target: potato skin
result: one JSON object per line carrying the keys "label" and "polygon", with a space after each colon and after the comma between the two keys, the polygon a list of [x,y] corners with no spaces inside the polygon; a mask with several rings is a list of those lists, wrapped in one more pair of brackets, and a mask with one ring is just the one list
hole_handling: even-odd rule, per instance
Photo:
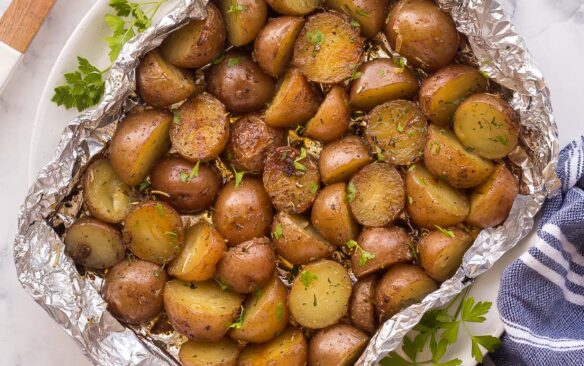
{"label": "potato skin", "polygon": [[103,297],[107,304],[107,309],[118,319],[126,323],[133,324],[138,324],[152,319],[158,315],[163,309],[163,300],[162,291],[168,278],[166,271],[162,267],[150,262],[139,260],[131,260],[127,259],[111,267],[106,274],[102,291]]}
{"label": "potato skin", "polygon": [[387,2],[382,0],[325,0],[326,7],[348,15],[359,23],[361,34],[368,38],[374,38],[382,29],[387,13]]}
{"label": "potato skin", "polygon": [[462,230],[455,228],[449,228],[454,237],[448,236],[437,230],[432,231],[426,236],[421,239],[417,247],[419,255],[420,263],[428,275],[437,281],[442,282],[452,277],[461,264],[463,256],[467,250],[473,243],[473,238],[468,234]]}
{"label": "potato skin", "polygon": [[410,64],[428,71],[436,70],[449,64],[453,59],[457,51],[459,40],[459,35],[451,16],[439,9],[434,2],[427,0],[400,0],[391,10],[388,16],[388,21],[385,26],[385,33],[393,49],[407,59]]}
{"label": "potato skin", "polygon": [[179,359],[182,366],[236,366],[239,353],[239,350],[235,342],[227,338],[224,338],[216,342],[208,342],[194,341],[190,340],[182,344],[179,353]]}
{"label": "potato skin", "polygon": [[264,120],[264,116],[259,114],[252,114],[241,117],[232,125],[231,129],[230,138],[227,145],[226,152],[227,158],[230,164],[238,170],[253,174],[261,174],[263,171],[264,161],[268,153],[275,148],[286,144],[286,134],[285,130],[272,127],[267,125]]}
{"label": "potato skin", "polygon": [[375,313],[375,289],[377,282],[377,277],[374,275],[370,275],[359,279],[354,285],[350,300],[349,311],[349,317],[353,325],[362,330],[369,333],[374,333],[377,328],[377,319]]}
{"label": "potato skin", "polygon": [[353,174],[366,165],[372,162],[373,158],[369,155],[368,146],[357,136],[349,136],[325,145],[321,152],[319,159],[319,169],[323,183],[327,184],[331,184],[348,180]]}
{"label": "potato skin", "polygon": [[[263,27],[267,19],[267,3],[263,0],[219,0],[218,4],[226,24],[227,32],[227,39],[230,44],[236,47],[242,46],[253,41],[256,36]],[[240,11],[237,9],[244,9]]]}
{"label": "potato skin", "polygon": [[171,205],[181,213],[194,213],[199,212],[211,206],[215,199],[221,187],[221,178],[215,169],[203,163],[199,163],[198,175],[190,177],[195,164],[187,160],[177,156],[168,156],[159,162],[154,168],[151,173],[151,182],[154,189],[167,193],[170,197],[162,196],[160,197]]}
{"label": "potato skin", "polygon": [[235,114],[243,114],[257,111],[263,108],[273,95],[275,88],[275,81],[271,77],[267,75],[252,61],[250,57],[240,52],[229,52],[221,61],[211,67],[205,77],[207,84],[207,91],[218,99],[226,106],[227,110]]}
{"label": "potato skin", "polygon": [[217,199],[215,205],[215,209],[213,213],[213,222],[216,228],[228,242],[229,245],[233,246],[256,237],[260,237],[268,234],[272,220],[272,208],[269,197],[260,181],[252,178],[244,177],[237,188],[235,185],[235,181],[231,181],[224,186]]}
{"label": "potato skin", "polygon": [[[271,151],[266,158],[263,175],[263,183],[272,203],[277,210],[284,211],[291,213],[302,213],[311,207],[318,193],[320,180],[320,176],[316,159],[307,153],[306,158],[300,159],[300,152],[294,148],[287,146],[282,146]],[[296,159],[306,170],[296,169],[294,163]]]}
{"label": "potato skin", "polygon": [[351,114],[351,110],[348,104],[348,97],[343,87],[336,85],[331,88],[315,115],[307,122],[304,133],[309,137],[325,143],[336,140],[341,137],[344,133],[348,131]]}
{"label": "potato skin", "polygon": [[238,362],[238,366],[275,365],[298,366],[306,366],[308,347],[304,334],[300,330],[290,327],[285,332],[268,342],[260,344],[249,345],[242,350]]}
{"label": "potato skin", "polygon": [[359,227],[352,217],[346,194],[346,183],[337,183],[328,186],[321,190],[314,203],[311,212],[311,223],[321,234],[325,238],[330,242],[338,246],[344,245],[348,241],[356,238],[359,233]]}
{"label": "potato skin", "polygon": [[297,1],[291,0],[266,0],[272,9],[279,13],[287,15],[304,15],[309,13],[316,9],[321,3],[317,0]]}
{"label": "potato skin", "polygon": [[368,343],[369,337],[360,330],[350,325],[339,323],[318,331],[310,338],[309,349],[308,365],[313,366],[349,366],[354,364]]}

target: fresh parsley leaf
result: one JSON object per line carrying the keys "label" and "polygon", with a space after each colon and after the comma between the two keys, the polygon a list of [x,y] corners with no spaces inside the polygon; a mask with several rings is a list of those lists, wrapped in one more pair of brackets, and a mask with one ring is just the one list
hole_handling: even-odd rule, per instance
{"label": "fresh parsley leaf", "polygon": [[499,135],[497,136],[496,137],[496,141],[497,141],[502,144],[502,145],[507,146],[508,144],[507,138],[504,136]]}
{"label": "fresh parsley leaf", "polygon": [[472,355],[477,362],[482,362],[483,356],[481,351],[479,345],[486,349],[487,352],[491,352],[498,348],[501,343],[500,339],[495,337],[486,335],[486,336],[471,336],[472,343],[471,350]]}
{"label": "fresh parsley leaf", "polygon": [[241,328],[243,323],[245,314],[245,310],[243,306],[241,306],[241,309],[240,314],[236,321],[228,326],[228,328],[239,329]]}
{"label": "fresh parsley leaf", "polygon": [[173,117],[173,124],[178,125],[182,124],[181,123],[181,118],[182,112],[178,109],[174,109],[173,111],[172,109]]}
{"label": "fresh parsley leaf", "polygon": [[475,306],[473,297],[468,297],[463,300],[461,314],[462,320],[466,322],[473,322],[478,323],[483,322],[487,319],[483,316],[489,312],[492,305],[492,302],[478,302]]}
{"label": "fresh parsley leaf", "polygon": [[313,273],[309,271],[303,271],[300,275],[300,280],[303,284],[305,288],[305,289],[315,280],[317,280],[317,276]]}
{"label": "fresh parsley leaf", "polygon": [[311,193],[315,194],[318,190],[319,189],[319,185],[315,183],[313,183],[310,185],[310,189]]}
{"label": "fresh parsley leaf", "polygon": [[407,65],[407,60],[403,57],[395,57],[393,58],[394,64],[395,64],[403,70]]}
{"label": "fresh parsley leaf", "polygon": [[232,67],[239,64],[240,60],[240,57],[230,57],[227,61],[227,65],[228,67]]}
{"label": "fresh parsley leaf", "polygon": [[384,161],[384,158],[383,151],[379,146],[375,146],[375,154],[377,158],[377,161]]}
{"label": "fresh parsley leaf", "polygon": [[361,266],[365,265],[368,261],[373,259],[375,258],[375,254],[365,250],[359,245],[357,241],[353,240],[350,240],[346,242],[347,247],[351,249],[355,248],[355,251],[359,251],[359,261],[358,259],[359,266]]}
{"label": "fresh parsley leaf", "polygon": [[307,32],[306,36],[308,41],[313,45],[315,49],[318,49],[324,40],[324,34],[319,30],[313,30],[315,31],[311,31]]}
{"label": "fresh parsley leaf", "polygon": [[278,223],[275,228],[271,235],[273,239],[279,239],[281,238],[283,234],[282,225],[279,223]]}
{"label": "fresh parsley leaf", "polygon": [[306,171],[306,167],[299,161],[306,159],[307,155],[306,149],[303,146],[300,151],[300,153],[299,157],[294,160],[294,168],[297,170],[302,171]]}
{"label": "fresh parsley leaf", "polygon": [[482,70],[480,70],[480,72],[485,78],[489,79],[490,77],[490,76],[486,71]]}
{"label": "fresh parsley leaf", "polygon": [[349,183],[347,186],[347,198],[349,202],[353,202],[355,199],[356,192],[356,188],[353,182],[349,182]]}
{"label": "fresh parsley leaf", "polygon": [[415,164],[413,165],[411,165],[407,170],[408,172],[411,171],[415,170],[416,166]]}
{"label": "fresh parsley leaf", "polygon": [[347,247],[351,249],[356,248],[358,247],[358,243],[354,240],[350,240],[346,242]]}
{"label": "fresh parsley leaf", "polygon": [[410,362],[406,360],[396,352],[390,352],[387,356],[380,361],[380,365],[383,366],[411,366],[416,364]]}
{"label": "fresh parsley leaf", "polygon": [[227,11],[227,13],[235,13],[236,15],[240,13],[240,12],[247,11],[248,9],[248,7],[246,5],[234,3],[230,5]]}
{"label": "fresh parsley leaf", "polygon": [[215,59],[211,62],[213,65],[216,65],[220,63],[225,58],[225,54],[221,53],[223,54],[220,55]]}
{"label": "fresh parsley leaf", "polygon": [[164,209],[162,204],[160,203],[156,203],[156,208],[159,216],[163,217],[164,215]]}
{"label": "fresh parsley leaf", "polygon": [[148,189],[151,188],[151,183],[148,179],[143,182],[139,184],[139,192],[143,192]]}
{"label": "fresh parsley leaf", "polygon": [[351,19],[350,23],[351,25],[352,26],[356,28],[359,28],[360,27],[360,23],[354,19]]}
{"label": "fresh parsley leaf", "polygon": [[282,320],[283,318],[283,305],[282,303],[278,303],[276,307],[276,316],[277,320]]}
{"label": "fresh parsley leaf", "polygon": [[440,152],[441,147],[439,143],[436,141],[432,141],[430,145],[430,149],[433,155],[438,155]]}
{"label": "fresh parsley leaf", "polygon": [[198,177],[199,174],[200,160],[199,160],[192,169],[189,175],[189,180],[193,179],[194,178]]}
{"label": "fresh parsley leaf", "polygon": [[240,184],[241,183],[245,173],[246,172],[242,171],[238,172],[234,167],[233,170],[233,171],[235,179],[235,187],[237,188]]}
{"label": "fresh parsley leaf", "polygon": [[404,125],[400,122],[402,121],[398,121],[396,128],[399,133],[403,133],[404,131]]}
{"label": "fresh parsley leaf", "polygon": [[436,228],[438,230],[443,234],[448,237],[453,238],[455,237],[455,235],[453,231],[446,229],[443,228],[438,225],[434,225]]}
{"label": "fresh parsley leaf", "polygon": [[182,171],[179,173],[179,177],[181,181],[185,183],[189,181],[189,173],[186,171]]}
{"label": "fresh parsley leaf", "polygon": [[51,100],[59,106],[63,106],[67,109],[75,108],[80,112],[98,103],[104,93],[105,87],[105,83],[103,79],[103,75],[106,70],[102,71],[93,65],[85,58],[78,57],[78,70],[64,74],[66,83],[53,89],[55,93]]}

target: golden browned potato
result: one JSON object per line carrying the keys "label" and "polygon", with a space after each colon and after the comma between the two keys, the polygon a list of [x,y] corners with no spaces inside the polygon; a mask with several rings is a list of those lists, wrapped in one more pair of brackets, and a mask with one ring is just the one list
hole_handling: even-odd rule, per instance
{"label": "golden browned potato", "polygon": [[348,103],[348,97],[343,87],[336,85],[331,88],[324,100],[318,109],[315,116],[308,121],[305,128],[305,135],[311,138],[323,142],[330,142],[338,139],[348,130],[351,114],[351,110]]}
{"label": "golden browned potato", "polygon": [[283,74],[291,60],[295,41],[304,23],[303,17],[286,16],[282,16],[270,20],[266,26],[261,30],[255,40],[253,54],[254,61],[260,66],[265,73],[271,76],[277,77]]}
{"label": "golden browned potato", "polygon": [[357,70],[359,77],[351,83],[350,104],[354,109],[363,110],[369,110],[382,103],[398,99],[409,99],[415,95],[418,90],[419,82],[413,73],[409,68],[396,65],[392,59],[386,58],[376,59],[363,63]]}
{"label": "golden browned potato", "polygon": [[476,186],[485,181],[492,173],[494,169],[494,164],[489,160],[484,159],[473,152],[466,149],[458,140],[451,130],[434,125],[430,125],[428,131],[428,137],[424,151],[424,164],[428,171],[434,175],[443,179],[447,180],[450,185],[456,188],[468,188]]}
{"label": "golden browned potato", "polygon": [[312,329],[319,329],[336,323],[347,314],[349,300],[352,288],[348,272],[342,265],[331,260],[321,260],[304,266],[294,281],[288,298],[289,308],[293,319],[302,326]]}
{"label": "golden browned potato", "polygon": [[320,95],[316,90],[306,79],[298,69],[291,68],[284,76],[276,93],[265,114],[265,122],[269,125],[275,127],[292,127],[305,122],[315,115],[319,107],[320,99]]}
{"label": "golden browned potato", "polygon": [[264,120],[264,116],[259,114],[252,114],[240,118],[232,125],[231,129],[230,138],[227,145],[226,152],[228,162],[239,171],[243,171],[254,174],[259,174],[263,171],[264,161],[269,151],[277,147],[285,145],[286,141],[286,134],[285,130],[272,127],[267,125]]}
{"label": "golden browned potato", "polygon": [[107,304],[107,310],[118,319],[129,324],[138,324],[155,318],[163,309],[163,299],[162,292],[168,277],[163,267],[150,262],[133,259],[127,259],[115,265],[108,270],[105,276],[104,284],[102,290],[103,297]]}
{"label": "golden browned potato", "polygon": [[148,105],[159,107],[166,107],[186,99],[193,94],[197,90],[193,74],[186,70],[181,69],[167,62],[156,49],[145,55],[136,71],[137,92]]}
{"label": "golden browned potato", "polygon": [[451,122],[457,107],[467,98],[473,94],[484,92],[487,87],[487,79],[483,76],[479,70],[473,67],[461,64],[454,64],[441,69],[423,81],[419,94],[419,104],[421,109],[426,115],[432,123],[441,126],[449,126]]}
{"label": "golden browned potato", "polygon": [[473,238],[464,231],[456,228],[445,229],[432,231],[426,236],[421,239],[417,246],[420,263],[428,275],[437,281],[442,282],[452,277],[461,264],[463,256],[467,250],[473,243]]}
{"label": "golden browned potato", "polygon": [[445,182],[432,176],[422,165],[416,165],[408,170],[406,177],[406,191],[408,198],[407,211],[412,221],[417,225],[428,228],[435,228],[435,224],[442,227],[454,226],[464,221],[467,217],[469,213],[469,201],[466,194],[450,186]]}
{"label": "golden browned potato", "polygon": [[457,51],[459,40],[459,34],[450,15],[442,11],[433,1],[425,0],[402,0],[393,6],[388,16],[388,20],[385,26],[385,33],[393,49],[406,58],[413,65],[428,71],[436,70],[449,64],[453,59]]}
{"label": "golden browned potato", "polygon": [[404,183],[399,173],[392,165],[382,162],[376,162],[364,167],[352,177],[347,188],[348,198],[352,214],[359,223],[365,226],[370,226],[374,227],[387,225],[393,222],[401,213],[404,207],[405,197]]}
{"label": "golden browned potato", "polygon": [[335,13],[324,12],[315,14],[309,17],[298,37],[295,44],[292,64],[300,69],[305,76],[311,81],[328,84],[338,83],[352,76],[361,60],[363,53],[363,40],[359,35],[359,31],[352,27],[347,19]]}
{"label": "golden browned potato", "polygon": [[426,140],[427,122],[425,117],[421,111],[410,101],[396,100],[379,105],[369,112],[366,118],[367,126],[366,125],[365,138],[371,147],[378,155],[378,159],[386,161],[396,165],[409,165],[422,157]]}
{"label": "golden browned potato", "polygon": [[250,43],[254,40],[266,22],[267,18],[267,12],[268,8],[265,0],[219,0],[218,5],[221,11],[226,24],[227,34],[227,39],[230,44],[237,47]]}
{"label": "golden browned potato", "polygon": [[316,9],[320,4],[320,0],[308,0],[304,1],[290,0],[266,0],[272,9],[279,13],[287,15],[304,15],[309,13]]}
{"label": "golden browned potato", "polygon": [[202,282],[212,278],[218,264],[226,250],[226,245],[224,239],[212,225],[204,221],[200,221],[188,229],[185,234],[184,247],[168,266],[168,273],[174,277],[186,281]]}
{"label": "golden browned potato", "polygon": [[204,163],[197,162],[196,164],[178,156],[168,156],[160,161],[154,168],[151,173],[151,182],[153,189],[165,192],[169,196],[161,195],[161,198],[170,204],[181,213],[195,213],[206,209],[212,205],[221,187],[221,178],[217,171],[212,167]]}
{"label": "golden browned potato", "polygon": [[100,269],[108,268],[122,260],[125,256],[126,249],[124,247],[121,234],[117,228],[89,217],[77,219],[68,229],[64,237],[65,251],[70,258],[77,264],[91,268]]}
{"label": "golden browned potato", "polygon": [[[405,230],[396,226],[384,228],[366,228],[362,231],[357,240],[358,245],[351,256],[351,264],[354,274],[359,278],[382,269],[387,268],[397,263],[411,262],[413,258],[409,243],[411,239]],[[364,252],[371,255],[364,254]]]}
{"label": "golden browned potato", "polygon": [[258,237],[264,236],[268,234],[272,221],[272,208],[269,197],[266,192],[261,182],[255,179],[244,177],[237,187],[235,180],[226,184],[220,193],[215,205],[213,216],[213,222],[216,228],[228,242],[228,244],[233,246],[245,241]]}
{"label": "golden browned potato", "polygon": [[129,250],[138,258],[159,264],[165,264],[174,258],[181,250],[184,240],[183,224],[179,215],[174,209],[164,202],[149,200],[141,203],[132,210],[127,216],[124,223],[124,240]]}
{"label": "golden browned potato", "polygon": [[470,198],[470,213],[466,220],[470,224],[480,228],[493,227],[503,223],[507,217],[518,193],[518,185],[517,180],[506,167],[502,162],[495,169],[494,173],[490,176],[488,180],[481,185],[473,189]]}
{"label": "golden browned potato", "polygon": [[357,136],[349,136],[325,145],[321,152],[319,159],[319,169],[323,183],[330,184],[347,180],[360,169],[374,160],[369,154],[366,144]]}
{"label": "golden browned potato", "polygon": [[286,287],[277,276],[272,276],[272,279],[263,287],[249,296],[243,304],[244,310],[243,320],[240,327],[232,329],[228,334],[233,338],[240,341],[256,343],[261,343],[266,342],[283,332],[288,323],[289,313],[287,302],[288,291]]}
{"label": "golden browned potato", "polygon": [[338,246],[344,245],[346,242],[355,238],[359,235],[359,227],[352,217],[346,193],[346,183],[337,183],[328,186],[321,190],[314,203],[311,212],[311,223],[321,234],[328,241]]}
{"label": "golden browned potato", "polygon": [[167,152],[170,146],[169,133],[172,121],[172,115],[165,111],[159,110],[145,110],[130,113],[120,121],[110,143],[110,162],[118,177],[126,184],[133,186],[143,182],[156,162]]}
{"label": "golden browned potato", "polygon": [[468,149],[487,159],[499,159],[508,155],[518,144],[520,129],[517,115],[509,104],[496,95],[485,93],[472,95],[459,105],[454,116],[454,132],[463,145]]}
{"label": "golden browned potato", "polygon": [[381,322],[390,318],[401,310],[413,304],[421,301],[429,294],[437,289],[436,283],[418,266],[410,264],[398,264],[390,268],[377,283],[375,294],[375,302],[377,313]]}
{"label": "golden browned potato", "polygon": [[163,42],[160,48],[161,52],[165,59],[176,66],[188,68],[198,68],[204,66],[218,57],[222,51],[225,42],[226,34],[226,26],[220,11],[215,5],[209,3],[206,8],[207,14],[206,18],[202,20],[192,20],[186,25],[170,34]]}
{"label": "golden browned potato", "polygon": [[215,342],[188,341],[182,344],[179,353],[179,358],[182,366],[236,366],[239,353],[239,349],[236,343],[228,338],[225,338]]}
{"label": "golden browned potato", "polygon": [[272,203],[277,210],[284,211],[291,213],[301,213],[310,208],[317,196],[320,186],[320,176],[316,159],[312,157],[303,147],[300,152],[296,149],[288,146],[282,146],[271,151],[266,158],[263,175],[263,181],[266,191],[270,197]]}
{"label": "golden browned potato", "polygon": [[204,93],[187,100],[184,104],[183,103],[175,114],[170,133],[170,138],[173,146],[181,156],[191,161],[208,161],[217,157],[223,150],[227,143],[229,135],[229,119],[224,105],[218,100],[210,94]]}
{"label": "golden browned potato", "polygon": [[238,318],[243,297],[233,292],[222,290],[218,283],[212,280],[198,283],[193,283],[177,280],[170,280],[164,288],[164,306],[169,320],[175,330],[193,340],[215,342],[221,340],[228,330],[230,325]]}
{"label": "golden browned potato", "polygon": [[382,0],[325,0],[325,6],[339,12],[343,12],[358,22],[362,34],[368,38],[374,38],[382,29],[387,13],[387,2]]}
{"label": "golden browned potato", "polygon": [[115,172],[107,159],[99,159],[92,163],[86,170],[83,181],[83,195],[84,203],[94,218],[110,223],[120,223],[131,209],[130,203],[134,200],[134,194],[129,186],[123,182]]}
{"label": "golden browned potato", "polygon": [[368,343],[369,337],[360,330],[350,325],[339,323],[318,331],[311,337],[309,347],[308,365],[313,366],[351,366],[357,360]]}
{"label": "golden browned potato", "polygon": [[276,255],[271,246],[270,240],[265,237],[258,237],[242,243],[228,250],[223,256],[217,267],[216,276],[220,282],[232,290],[239,293],[252,293],[266,284],[273,275],[276,267]]}
{"label": "golden browned potato", "polygon": [[238,366],[275,365],[298,366],[306,366],[308,347],[304,334],[299,330],[289,327],[285,332],[268,342],[255,345],[250,345],[243,349],[238,360]]}
{"label": "golden browned potato", "polygon": [[280,210],[274,218],[272,226],[272,238],[277,253],[286,260],[294,265],[305,264],[318,259],[329,258],[335,250],[335,246],[330,243],[316,230],[304,216],[290,214]]}
{"label": "golden browned potato", "polygon": [[372,333],[377,329],[377,320],[375,314],[375,288],[377,281],[377,277],[374,275],[369,275],[358,280],[354,285],[350,300],[349,315],[352,324],[362,330],[367,332]]}
{"label": "golden browned potato", "polygon": [[251,59],[251,57],[241,52],[229,52],[223,59],[216,64],[212,65],[205,77],[207,84],[207,90],[224,104],[228,111],[238,115],[257,111],[265,107],[272,97],[274,93],[275,83],[274,79],[264,73]]}

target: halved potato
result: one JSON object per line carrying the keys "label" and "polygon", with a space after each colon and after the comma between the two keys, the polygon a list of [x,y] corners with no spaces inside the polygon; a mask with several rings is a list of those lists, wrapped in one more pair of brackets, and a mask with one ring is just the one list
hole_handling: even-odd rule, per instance
{"label": "halved potato", "polygon": [[167,152],[170,146],[169,132],[172,121],[172,115],[165,111],[159,110],[143,110],[145,111],[132,112],[119,122],[110,144],[110,160],[112,167],[120,179],[128,185],[133,186],[143,182],[156,162]]}
{"label": "halved potato", "polygon": [[417,246],[417,250],[419,254],[420,263],[428,275],[437,281],[442,282],[452,277],[461,264],[463,256],[467,250],[473,243],[473,238],[464,231],[456,228],[449,228],[442,231],[436,230],[431,231],[429,234],[421,239]]}
{"label": "halved potato", "polygon": [[215,342],[208,342],[194,341],[190,340],[182,344],[179,353],[179,359],[182,366],[236,366],[239,353],[239,349],[236,343],[228,338],[225,338]]}
{"label": "halved potato", "polygon": [[315,116],[308,121],[306,125],[305,132],[306,136],[322,142],[328,142],[333,141],[339,138],[348,130],[351,114],[351,110],[348,104],[348,97],[343,87],[337,85],[332,87],[318,109]]}
{"label": "halved potato", "polygon": [[387,13],[387,2],[383,0],[325,0],[325,6],[339,12],[343,12],[358,22],[362,34],[368,38],[374,38],[382,29]]}
{"label": "halved potato", "polygon": [[354,284],[352,294],[350,300],[349,316],[351,323],[360,329],[367,332],[372,333],[377,329],[377,319],[375,315],[375,288],[377,281],[377,277],[374,275],[370,275],[360,279]]}
{"label": "halved potato", "polygon": [[227,39],[230,44],[236,47],[242,46],[253,41],[266,22],[268,8],[265,0],[219,0],[218,5],[221,11],[226,24],[227,34]]}
{"label": "halved potato", "polygon": [[229,135],[229,121],[225,107],[221,102],[209,94],[203,93],[188,100],[183,104],[179,108],[170,130],[170,138],[173,146],[181,156],[191,161],[208,161],[217,157],[223,150],[227,143]]}
{"label": "halved potato", "polygon": [[320,0],[306,0],[302,1],[292,0],[266,0],[272,9],[279,13],[287,15],[304,15],[309,13],[316,9],[320,4]]}
{"label": "halved potato", "polygon": [[433,228],[437,225],[443,227],[454,226],[464,221],[467,217],[469,213],[469,201],[466,194],[449,186],[446,182],[434,177],[421,165],[416,165],[407,171],[406,180],[406,190],[408,198],[407,212],[414,223],[420,226],[428,228]]}
{"label": "halved potato", "polygon": [[241,295],[229,291],[225,291],[213,280],[197,283],[193,283],[177,280],[173,280],[166,283],[164,290],[164,306],[169,320],[175,330],[193,340],[215,342],[221,340],[228,330],[230,325],[237,319],[243,299]]}
{"label": "halved potato", "polygon": [[428,171],[434,175],[443,179],[447,180],[450,185],[456,188],[468,188],[476,186],[485,181],[492,173],[494,169],[493,163],[466,149],[458,140],[452,131],[432,124],[428,130],[428,137],[424,151],[424,164]]}
{"label": "halved potato", "polygon": [[298,37],[295,44],[292,64],[300,69],[305,76],[311,81],[328,84],[338,83],[352,76],[361,61],[364,50],[363,45],[363,40],[359,35],[359,31],[352,27],[347,19],[334,13],[322,12],[309,17]]}
{"label": "halved potato", "polygon": [[364,63],[356,70],[361,75],[351,83],[350,104],[354,109],[363,110],[369,110],[382,103],[398,99],[409,99],[415,95],[418,90],[419,82],[413,73],[409,68],[396,65],[392,59],[386,58],[379,58]]}
{"label": "halved potato", "polygon": [[359,357],[367,345],[369,337],[360,330],[350,325],[339,323],[318,331],[311,337],[309,347],[309,360],[308,364],[312,366],[352,366]]}
{"label": "halved potato", "polygon": [[352,217],[347,198],[346,189],[347,185],[344,183],[337,183],[326,187],[318,195],[313,205],[311,212],[311,223],[321,234],[325,238],[330,242],[338,246],[344,245],[348,241],[356,238],[359,233],[359,227]]}
{"label": "halved potato", "polygon": [[238,362],[238,366],[276,365],[297,366],[306,366],[308,347],[304,334],[300,330],[290,327],[285,332],[268,342],[262,344],[250,345],[243,349],[240,355]]}
{"label": "halved potato", "polygon": [[319,169],[323,183],[330,184],[347,180],[360,169],[374,160],[369,154],[366,144],[357,136],[349,136],[325,145],[321,152],[319,159]]}
{"label": "halved potato", "polygon": [[348,272],[343,266],[336,262],[329,260],[322,260],[304,266],[293,282],[288,301],[291,314],[295,321],[306,328],[315,329],[320,329],[338,322],[347,313],[349,300],[352,288]]}
{"label": "halved potato", "polygon": [[421,111],[410,101],[396,100],[379,105],[369,112],[366,118],[367,124],[365,134],[365,138],[375,153],[379,153],[381,159],[396,165],[409,165],[422,157],[426,140],[427,122],[425,117]]}

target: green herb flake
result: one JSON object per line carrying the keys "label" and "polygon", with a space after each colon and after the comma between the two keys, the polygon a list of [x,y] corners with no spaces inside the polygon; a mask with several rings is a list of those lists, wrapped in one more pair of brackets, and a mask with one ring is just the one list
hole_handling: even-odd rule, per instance
{"label": "green herb flake", "polygon": [[172,119],[173,124],[178,125],[182,124],[181,123],[181,118],[182,112],[178,109],[174,109],[172,110],[173,116],[173,121]]}
{"label": "green herb flake", "polygon": [[415,170],[416,165],[414,164],[415,165],[411,165],[408,169],[407,171],[409,171],[407,172],[411,171]]}
{"label": "green herb flake", "polygon": [[241,309],[240,314],[236,321],[228,326],[228,328],[237,329],[241,329],[244,319],[245,314],[245,310],[243,306],[241,306]]}
{"label": "green herb flake", "polygon": [[278,303],[276,307],[276,316],[277,320],[283,320],[284,311],[282,303]]}
{"label": "green herb flake", "polygon": [[315,183],[311,183],[310,188],[311,193],[316,194],[319,188],[319,185]]}
{"label": "green herb flake", "polygon": [[233,13],[237,15],[238,13],[249,10],[248,9],[248,7],[246,5],[234,3],[230,5],[227,11],[227,13]]}
{"label": "green herb flake", "polygon": [[198,177],[199,173],[200,161],[197,161],[197,162],[193,168],[192,169],[189,175],[189,180],[193,179],[194,178]]}
{"label": "green herb flake", "polygon": [[151,188],[151,182],[149,180],[145,180],[145,181],[139,184],[139,192],[143,192],[148,189]]}
{"label": "green herb flake", "polygon": [[497,136],[496,137],[496,141],[497,141],[503,145],[506,146],[508,146],[508,142],[506,137],[504,136],[499,135]]}
{"label": "green herb flake", "polygon": [[300,280],[303,284],[306,290],[309,287],[312,282],[318,279],[316,275],[313,273],[309,271],[303,271],[300,275]]}
{"label": "green herb flake", "polygon": [[349,81],[352,81],[358,79],[362,76],[362,72],[358,71],[353,71],[351,77],[350,76]]}
{"label": "green herb flake", "polygon": [[222,61],[224,60],[225,56],[226,55],[222,53],[221,55],[220,55],[210,63],[214,64],[212,65],[216,65],[218,64]]}
{"label": "green herb flake", "polygon": [[385,76],[386,72],[384,69],[378,69],[377,71],[377,75],[381,78],[383,78]]}
{"label": "green herb flake", "polygon": [[167,231],[163,234],[169,236],[176,239],[177,237],[178,239],[178,233],[175,231]]}
{"label": "green herb flake", "polygon": [[378,146],[376,146],[375,149],[376,150],[375,153],[378,161],[384,161],[384,159],[383,150]]}
{"label": "green herb flake", "polygon": [[438,230],[443,234],[448,237],[453,238],[455,237],[455,233],[453,231],[446,229],[443,228],[437,225],[434,225],[436,228]]}
{"label": "green herb flake", "polygon": [[164,215],[164,209],[162,204],[160,203],[156,203],[156,208],[159,216],[163,217]]}
{"label": "green herb flake", "polygon": [[300,153],[299,157],[294,160],[294,168],[297,170],[302,171],[306,171],[306,166],[299,162],[302,160],[306,159],[307,155],[306,149],[303,146],[300,151]]}
{"label": "green herb flake", "polygon": [[408,195],[408,202],[410,205],[414,203],[414,201],[413,197]]}
{"label": "green herb flake", "polygon": [[179,174],[180,181],[185,183],[189,181],[189,173],[186,171],[181,171]]}
{"label": "green herb flake", "polygon": [[233,170],[233,171],[235,179],[235,187],[237,188],[241,183],[245,173],[246,172],[242,171],[238,172],[234,167]]}
{"label": "green herb flake", "polygon": [[320,46],[324,40],[324,34],[319,30],[315,30],[313,31],[308,31],[306,35],[307,39],[314,47],[316,49],[320,48]]}
{"label": "green herb flake", "polygon": [[227,61],[227,65],[228,67],[232,67],[239,64],[240,60],[240,57],[230,57]]}
{"label": "green herb flake", "polygon": [[351,19],[351,23],[350,21],[351,26],[356,27],[354,28],[358,28],[360,27],[360,23],[354,19]]}
{"label": "green herb flake", "polygon": [[357,6],[355,12],[358,15],[364,17],[368,17],[369,15],[369,13],[362,8],[361,8]]}
{"label": "green herb flake", "polygon": [[404,131],[404,125],[400,122],[402,121],[398,121],[396,128],[399,133],[403,133]]}
{"label": "green herb flake", "polygon": [[220,287],[222,291],[224,291],[228,290],[228,285],[227,285],[220,279],[215,279],[215,280],[218,284]]}
{"label": "green herb flake", "polygon": [[482,70],[480,70],[480,72],[482,75],[483,76],[488,79],[490,78],[490,76],[486,71]]}
{"label": "green herb flake", "polygon": [[359,261],[358,259],[359,266],[364,266],[368,261],[374,259],[376,255],[372,253],[363,249],[355,240],[350,240],[346,242],[347,247],[351,249],[355,249],[355,251],[359,251]]}
{"label": "green herb flake", "polygon": [[430,145],[430,150],[431,150],[433,155],[439,155],[441,147],[439,143],[436,141],[432,141]]}
{"label": "green herb flake", "polygon": [[283,231],[282,226],[279,222],[275,227],[274,231],[271,233],[271,237],[276,240],[281,238],[283,234]]}
{"label": "green herb flake", "polygon": [[349,202],[353,202],[355,200],[356,192],[356,188],[353,182],[349,182],[349,183],[347,186],[347,198]]}

